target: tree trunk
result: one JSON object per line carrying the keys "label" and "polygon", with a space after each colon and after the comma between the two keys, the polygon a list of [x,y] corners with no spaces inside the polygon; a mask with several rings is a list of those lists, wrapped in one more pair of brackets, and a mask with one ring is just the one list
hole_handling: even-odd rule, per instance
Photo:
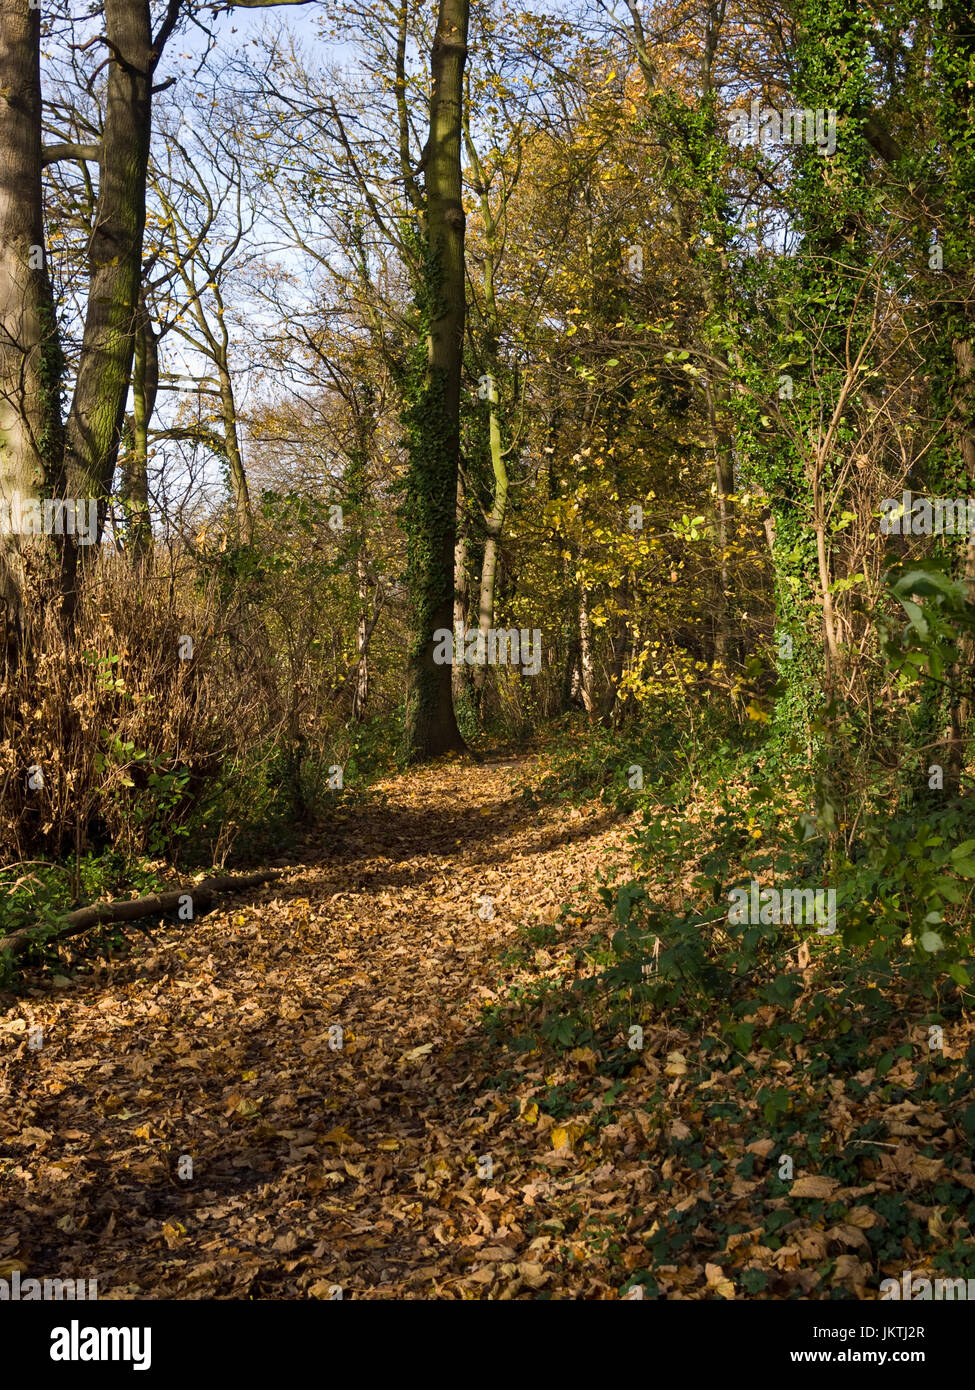
{"label": "tree trunk", "polygon": [[195,306],[195,316],[212,351],[219,382],[224,443],[235,513],[238,542],[247,545],[253,543],[253,518],[247,480],[240,445],[237,410],[229,359],[229,334],[225,323],[223,299],[218,284],[211,286],[217,311],[218,331],[214,333],[207,322],[202,304],[197,300]]}
{"label": "tree trunk", "polygon": [[369,631],[368,606],[370,591],[367,556],[364,543],[359,543],[356,555],[357,589],[359,612],[357,623],[357,651],[359,658],[356,673],[356,680],[353,698],[352,717],[357,722],[364,720],[369,694],[369,669],[367,648]]}
{"label": "tree trunk", "polygon": [[73,498],[98,498],[100,534],[114,477],[135,345],[146,212],[146,178],[150,143],[152,78],[159,54],[153,48],[148,0],[105,0],[105,27],[109,48],[107,91],[95,225],[89,248],[88,302],[75,389],[67,424],[67,490]]}
{"label": "tree trunk", "polygon": [[[455,636],[466,631],[468,601],[468,542],[463,481],[458,476],[456,519],[457,526],[454,557],[454,584],[453,629]],[[452,669],[452,692],[455,703],[460,699],[468,685],[468,669],[465,663],[455,662]]]}
{"label": "tree trunk", "polygon": [[566,647],[566,656],[560,695],[560,706],[558,712],[563,715],[569,710],[576,695],[579,684],[579,640],[577,635],[570,635]]}
{"label": "tree trunk", "polygon": [[426,308],[429,315],[427,368],[420,397],[412,413],[410,459],[404,515],[407,527],[412,626],[405,739],[408,757],[415,762],[465,748],[453,710],[451,665],[434,660],[436,631],[453,631],[456,502],[460,446],[459,414],[465,315],[464,211],[462,202],[461,149],[463,82],[469,14],[468,0],[441,0],[431,57],[432,82],[429,135],[425,155],[426,195]]}
{"label": "tree trunk", "polygon": [[[483,264],[484,318],[486,328],[484,345],[488,371],[486,379],[488,408],[489,446],[494,486],[491,510],[486,519],[486,536],[480,583],[478,611],[479,631],[485,653],[488,649],[488,636],[494,620],[495,591],[499,542],[505,520],[509,480],[502,447],[499,396],[498,352],[500,336],[500,319],[495,291],[495,276],[500,253],[497,222],[491,204],[488,185],[468,123],[464,125],[464,136],[479,198],[485,241]],[[474,686],[479,701],[486,682],[487,667],[485,662],[474,669]]]}
{"label": "tree trunk", "polygon": [[729,669],[735,657],[731,600],[732,578],[730,564],[730,548],[733,520],[734,467],[731,436],[727,425],[728,391],[723,385],[716,389],[708,385],[707,402],[714,460],[717,501],[717,533],[719,569],[719,591],[714,620],[714,673],[725,683]]}
{"label": "tree trunk", "polygon": [[[970,5],[962,0],[948,0],[936,18],[940,32],[936,45],[935,69],[944,88],[941,140],[948,154],[950,217],[958,261],[951,298],[965,305],[965,324],[955,326],[951,344],[954,369],[950,385],[951,409],[948,423],[971,493],[975,480],[975,349],[970,331],[972,274],[975,267],[975,240],[972,233],[971,200],[975,190],[975,158],[970,140],[975,97],[970,77],[975,63],[975,44]],[[959,660],[950,674],[951,694],[944,786],[948,795],[959,794],[969,738],[975,676],[975,638],[970,630],[961,629],[958,642]],[[975,546],[967,546],[963,570],[970,601],[975,602]]]}
{"label": "tree trunk", "polygon": [[594,694],[594,664],[588,594],[584,584],[580,584],[578,595],[578,612],[580,667],[580,693],[584,708],[587,714],[591,715],[595,709]]}
{"label": "tree trunk", "polygon": [[5,525],[0,533],[0,602],[3,606],[2,653],[8,671],[22,658],[27,634],[27,579],[37,570],[52,574],[55,551],[48,537],[13,533],[20,499],[28,500],[62,492],[63,436],[60,407],[62,362],[44,245],[41,182],[40,12],[28,7],[28,0],[2,0],[0,7],[0,504]]}
{"label": "tree trunk", "polygon": [[122,466],[123,505],[127,521],[128,545],[135,570],[141,570],[151,542],[151,526],[148,495],[148,434],[158,389],[158,348],[144,299],[140,297],[136,331],[133,378],[133,412],[131,426],[131,447],[123,457]]}
{"label": "tree trunk", "polygon": [[[975,641],[970,630],[962,629],[959,633],[958,646],[959,660],[950,671],[951,691],[948,732],[945,751],[944,786],[949,797],[960,792],[972,710],[972,692],[975,663]],[[949,425],[964,464],[965,475],[971,487],[975,482],[975,432],[972,425],[972,407],[975,402],[975,352],[971,341],[955,339],[952,344],[955,372],[953,387],[953,412]],[[975,602],[975,545],[969,544],[966,548],[963,572],[970,600]]]}
{"label": "tree trunk", "polygon": [[226,354],[226,341],[224,341],[222,354],[218,363],[224,441],[233,498],[238,538],[242,544],[251,545],[253,538],[253,521],[248,486],[240,448],[235,396]]}
{"label": "tree trunk", "polygon": [[[502,449],[496,383],[492,380],[489,395],[489,438],[494,484],[494,495],[491,512],[486,519],[486,536],[480,583],[478,616],[479,628],[484,644],[484,651],[488,650],[488,634],[493,624],[498,551],[498,543],[505,521],[509,481]],[[483,663],[474,669],[474,684],[479,697],[485,683],[487,666]],[[493,289],[489,301],[493,309]]]}
{"label": "tree trunk", "polygon": [[603,704],[601,720],[605,727],[612,727],[614,716],[617,710],[618,693],[625,667],[627,654],[630,642],[630,624],[628,614],[630,606],[630,588],[629,575],[626,574],[617,590],[616,599],[620,614],[610,653],[609,674],[609,683]]}

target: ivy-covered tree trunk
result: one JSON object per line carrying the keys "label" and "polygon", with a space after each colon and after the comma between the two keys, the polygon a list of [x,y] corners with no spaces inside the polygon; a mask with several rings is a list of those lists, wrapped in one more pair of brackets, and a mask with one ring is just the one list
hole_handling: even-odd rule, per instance
{"label": "ivy-covered tree trunk", "polygon": [[[932,495],[975,494],[975,334],[972,323],[972,296],[975,285],[975,240],[971,212],[975,189],[975,138],[972,131],[975,100],[975,29],[968,0],[943,0],[926,18],[922,43],[915,39],[910,50],[918,55],[919,77],[893,93],[889,110],[873,114],[864,128],[871,145],[886,167],[887,184],[901,191],[906,213],[915,223],[915,249],[921,265],[927,259],[927,308],[934,331],[925,348],[926,373],[936,431],[924,453],[923,484]],[[923,747],[920,775],[923,783],[936,768],[943,775],[935,789],[949,797],[959,793],[970,734],[975,676],[975,634],[963,627],[958,634],[958,660],[952,664],[943,687],[929,687],[922,702],[918,735]],[[935,559],[966,584],[969,600],[975,602],[975,546],[960,548],[951,541],[934,544]],[[925,125],[933,105],[936,137],[920,152],[906,132]]]}
{"label": "ivy-covered tree trunk", "polygon": [[2,0],[0,7],[0,503],[9,522],[0,533],[0,602],[3,606],[2,655],[9,670],[22,658],[27,634],[27,591],[32,577],[52,579],[56,554],[49,537],[18,534],[11,529],[19,502],[61,493],[63,446],[61,415],[62,362],[44,243],[41,188],[40,12],[23,0]]}
{"label": "ivy-covered tree trunk", "polygon": [[368,646],[371,630],[369,609],[372,590],[370,576],[368,522],[372,502],[368,471],[378,421],[375,403],[375,390],[366,380],[358,386],[354,394],[355,442],[350,452],[346,469],[344,492],[350,535],[350,557],[354,566],[358,609],[356,620],[356,648],[358,656],[353,693],[352,716],[357,723],[365,719],[370,689],[370,676]]}
{"label": "ivy-covered tree trunk", "polygon": [[[793,106],[822,114],[835,111],[836,139],[834,153],[807,144],[796,147],[792,213],[801,240],[796,254],[776,262],[752,303],[751,342],[742,368],[748,392],[737,397],[738,443],[747,478],[767,497],[776,591],[780,687],[775,721],[800,758],[806,759],[824,698],[840,694],[843,670],[842,630],[834,599],[835,580],[830,517],[838,515],[836,491],[841,459],[855,442],[858,399],[871,335],[863,292],[869,257],[865,249],[871,196],[864,129],[868,113],[866,20],[855,0],[807,0],[799,9]],[[771,403],[778,389],[788,389],[779,411],[782,429],[771,433],[762,398]]]}
{"label": "ivy-covered tree trunk", "polygon": [[435,632],[452,629],[454,605],[454,562],[460,441],[460,396],[465,315],[464,212],[462,200],[461,149],[463,83],[469,16],[469,0],[441,0],[431,58],[432,84],[429,135],[424,159],[426,191],[422,307],[427,323],[427,359],[418,395],[406,418],[411,439],[404,516],[407,532],[407,567],[411,612],[411,635],[405,737],[407,756],[415,762],[464,748],[452,702],[452,665],[435,661]]}
{"label": "ivy-covered tree trunk", "polygon": [[[936,17],[935,73],[940,89],[939,127],[946,165],[944,184],[944,267],[950,288],[943,317],[943,335],[950,343],[950,365],[941,395],[948,409],[950,451],[955,455],[953,472],[960,473],[968,496],[975,494],[975,335],[972,323],[972,296],[975,285],[975,239],[972,222],[972,203],[975,198],[975,31],[969,0],[947,0]],[[950,794],[959,792],[970,733],[975,681],[975,633],[962,631],[959,640],[959,660],[951,674],[948,743],[945,761],[945,789]],[[975,545],[969,544],[961,566],[970,601],[975,601]]]}

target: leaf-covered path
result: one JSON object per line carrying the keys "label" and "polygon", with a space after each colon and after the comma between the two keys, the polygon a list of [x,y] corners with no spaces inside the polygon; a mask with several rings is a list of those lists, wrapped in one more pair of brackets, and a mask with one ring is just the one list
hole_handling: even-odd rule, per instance
{"label": "leaf-covered path", "polygon": [[[572,1128],[553,1145],[552,1117],[491,1087],[492,1047],[482,1008],[505,992],[513,971],[502,959],[525,923],[550,921],[600,865],[625,859],[626,828],[602,807],[531,809],[517,792],[524,765],[454,763],[383,783],[378,798],[344,813],[283,881],[240,895],[194,923],[164,925],[128,956],[56,990],[46,983],[0,1014],[0,1272],[97,1279],[100,1298],[372,1297],[611,1296],[618,1282],[601,1279],[597,1265],[568,1269],[558,1206],[571,1201],[628,1203],[612,1166],[576,1156]],[[541,950],[532,965],[542,972],[556,964]]]}

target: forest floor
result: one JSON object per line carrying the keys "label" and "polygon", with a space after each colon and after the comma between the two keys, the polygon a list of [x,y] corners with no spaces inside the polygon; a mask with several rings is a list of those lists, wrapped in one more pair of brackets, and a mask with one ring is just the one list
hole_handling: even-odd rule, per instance
{"label": "forest floor", "polygon": [[[770,1080],[788,1083],[792,1061],[771,1055],[696,1078],[695,1038],[648,1022],[643,1046],[622,1078],[607,1075],[592,1047],[511,1049],[503,1003],[513,986],[560,975],[567,938],[587,942],[606,913],[593,901],[596,873],[629,864],[628,822],[603,804],[536,806],[519,795],[532,762],[446,763],[388,780],[311,836],[284,880],[228,898],[195,923],[162,922],[121,957],[69,978],[38,975],[25,995],[0,997],[0,1276],[97,1278],[99,1298],[616,1298],[635,1271],[652,1270],[665,1297],[876,1297],[877,1256],[897,1268],[931,1238],[947,1250],[958,1233],[955,1201],[975,1191],[967,1140],[935,1103],[909,1091],[908,1059],[890,1057],[881,1099],[866,1068],[859,1089],[833,1074],[797,1086],[797,1101],[822,1117],[822,1157],[846,1153],[847,1180],[798,1167],[792,1186],[771,1191]],[[910,1220],[918,1238],[884,1252],[875,1237]],[[957,1065],[971,1036],[967,1023],[945,1054]],[[936,1183],[950,1175],[954,1197],[939,1199]],[[40,1023],[44,1046],[31,1049],[27,1036]]]}
{"label": "forest floor", "polygon": [[[551,1231],[528,1233],[549,1211],[542,1195],[563,1189],[565,1202],[582,1176],[599,1206],[613,1199],[611,1165],[601,1174],[552,1148],[551,1123],[520,1124],[484,1077],[494,1049],[484,1032],[483,1010],[512,976],[499,959],[525,922],[554,919],[560,904],[612,854],[624,861],[625,830],[607,808],[529,810],[517,792],[518,763],[471,765],[454,762],[394,778],[315,837],[286,879],[226,900],[195,923],[164,924],[128,955],[56,989],[47,984],[0,1015],[0,1088],[7,1096],[0,1125],[0,1275],[20,1267],[23,1276],[97,1277],[100,1298],[288,1297],[429,1296],[566,1287]],[[44,1028],[42,1049],[29,1050],[26,1034],[37,1023]]]}

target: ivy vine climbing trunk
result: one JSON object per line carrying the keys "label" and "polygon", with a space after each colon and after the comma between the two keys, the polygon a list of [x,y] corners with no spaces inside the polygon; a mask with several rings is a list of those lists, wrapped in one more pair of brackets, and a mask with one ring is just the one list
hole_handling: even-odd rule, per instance
{"label": "ivy vine climbing trunk", "polygon": [[[358,657],[353,689],[352,718],[360,723],[366,716],[370,687],[370,677],[368,647],[375,613],[370,621],[370,604],[373,592],[370,570],[368,520],[373,505],[368,473],[369,461],[372,455],[378,422],[375,390],[370,382],[364,381],[353,390],[352,397],[355,438],[349,454],[345,477],[345,497],[350,537],[350,558],[354,564],[358,609],[356,623],[356,649]],[[381,586],[376,587],[376,602],[380,598]]]}
{"label": "ivy vine climbing trunk", "polygon": [[410,595],[411,633],[405,736],[407,756],[415,762],[464,748],[452,702],[452,665],[435,660],[435,632],[453,629],[457,486],[460,446],[460,397],[465,314],[464,210],[462,200],[461,148],[463,85],[469,17],[469,0],[440,0],[437,26],[432,47],[429,134],[424,156],[426,204],[421,220],[423,260],[419,303],[425,318],[427,356],[415,400],[407,413],[410,453],[404,512],[407,535],[407,572]]}
{"label": "ivy vine climbing trunk", "polygon": [[[949,461],[962,476],[969,496],[975,488],[975,346],[972,323],[972,304],[975,291],[975,234],[972,222],[972,200],[975,195],[975,146],[972,134],[975,103],[975,36],[970,5],[961,0],[947,0],[937,18],[934,72],[939,91],[939,131],[946,164],[942,229],[948,285],[941,316],[943,341],[951,342],[941,386],[942,404],[948,406]],[[975,692],[975,637],[969,629],[959,632],[959,659],[950,675],[945,787],[949,795],[958,793],[966,760]],[[968,545],[961,567],[970,600],[975,602],[975,546]]]}
{"label": "ivy vine climbing trunk", "polygon": [[[941,0],[927,17],[923,43],[914,42],[913,49],[925,57],[921,85],[907,84],[889,111],[873,113],[865,126],[865,135],[884,166],[887,185],[899,190],[905,216],[914,223],[917,254],[927,260],[926,305],[933,329],[925,354],[933,417],[941,424],[925,453],[924,468],[915,475],[929,493],[975,492],[975,341],[971,307],[975,293],[975,238],[970,211],[975,189],[975,148],[971,137],[975,88],[975,33],[967,0]],[[975,682],[975,635],[965,626],[958,631],[958,660],[952,664],[941,690],[928,690],[923,707],[921,779],[937,771],[943,776],[936,790],[950,797],[959,793],[968,749]],[[975,548],[941,544],[935,552],[939,562],[965,583],[970,601],[975,601]],[[933,101],[936,137],[921,158],[910,139],[899,135],[925,120]]]}

